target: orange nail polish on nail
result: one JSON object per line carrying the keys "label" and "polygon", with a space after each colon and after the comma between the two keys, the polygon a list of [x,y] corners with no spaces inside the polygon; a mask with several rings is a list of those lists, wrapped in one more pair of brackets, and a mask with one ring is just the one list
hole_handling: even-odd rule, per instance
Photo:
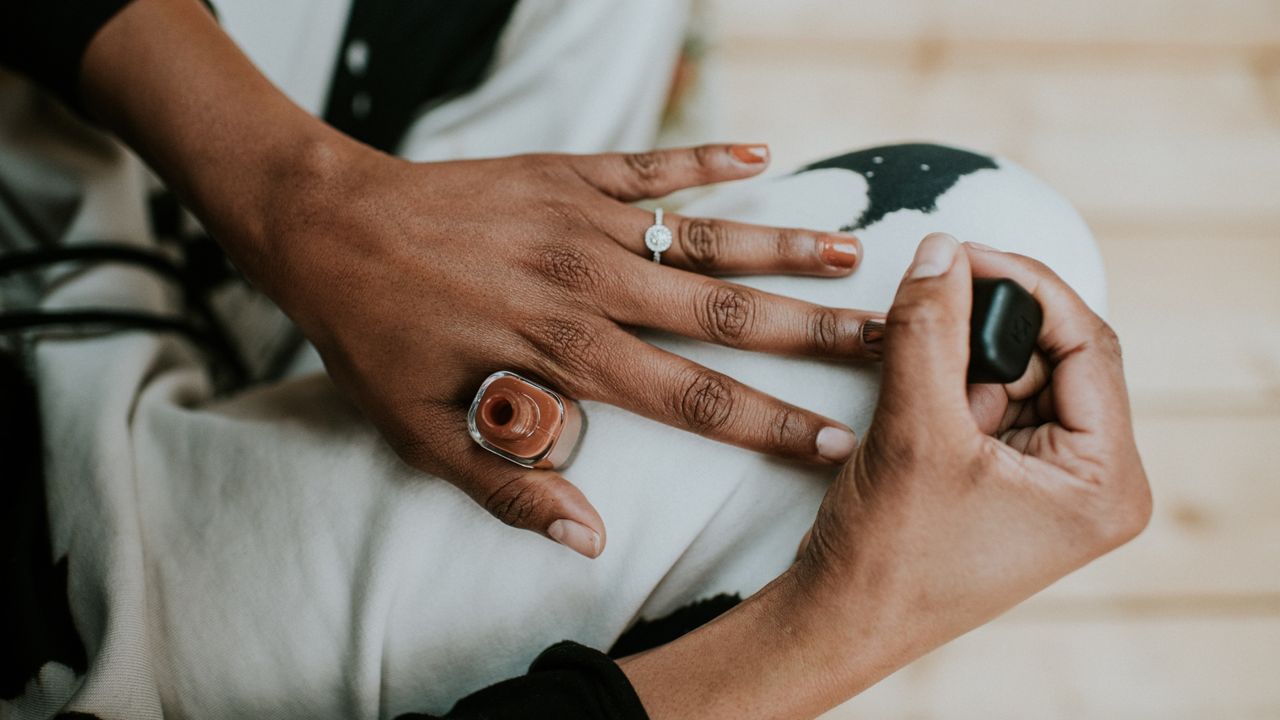
{"label": "orange nail polish on nail", "polygon": [[753,145],[735,145],[731,147],[731,153],[739,162],[751,165],[757,165],[767,162],[769,158],[769,150],[767,145],[759,144]]}
{"label": "orange nail polish on nail", "polygon": [[851,236],[831,235],[825,235],[820,242],[820,254],[823,261],[830,266],[846,269],[855,267],[859,260],[860,248],[856,239]]}
{"label": "orange nail polish on nail", "polygon": [[482,447],[514,463],[531,468],[561,468],[570,457],[582,431],[582,414],[576,403],[549,389],[509,371],[500,371],[488,377],[481,385],[468,412],[468,429],[473,439]]}

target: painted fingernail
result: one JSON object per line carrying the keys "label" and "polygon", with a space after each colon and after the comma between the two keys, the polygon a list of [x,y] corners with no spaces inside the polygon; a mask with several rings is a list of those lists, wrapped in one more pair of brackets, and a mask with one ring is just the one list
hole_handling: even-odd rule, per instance
{"label": "painted fingernail", "polygon": [[1000,252],[995,248],[981,243],[970,241],[968,241],[964,244],[970,247],[981,251],[992,252]]}
{"label": "painted fingernail", "polygon": [[860,255],[860,243],[854,235],[834,233],[824,235],[820,242],[820,254],[823,262],[832,267],[843,269],[852,269],[858,264]]}
{"label": "painted fingernail", "polygon": [[868,319],[863,322],[860,331],[860,338],[866,356],[872,359],[880,359],[883,355],[883,347],[886,323],[881,319]]}
{"label": "painted fingernail", "polygon": [[911,267],[908,272],[908,278],[922,278],[938,276],[948,271],[953,264],[958,247],[958,242],[953,236],[943,233],[932,233],[924,238],[918,248]]}
{"label": "painted fingernail", "polygon": [[548,527],[547,533],[552,539],[561,544],[588,558],[596,558],[600,553],[600,535],[584,525],[570,519],[558,519]]}
{"label": "painted fingernail", "polygon": [[837,463],[846,461],[852,454],[856,446],[857,441],[855,436],[851,431],[836,427],[825,427],[817,434],[816,445],[818,454],[825,459]]}
{"label": "painted fingernail", "polygon": [[750,165],[758,165],[767,162],[769,158],[769,150],[767,145],[761,144],[750,144],[748,145],[735,145],[730,148],[730,152],[736,160],[742,163]]}

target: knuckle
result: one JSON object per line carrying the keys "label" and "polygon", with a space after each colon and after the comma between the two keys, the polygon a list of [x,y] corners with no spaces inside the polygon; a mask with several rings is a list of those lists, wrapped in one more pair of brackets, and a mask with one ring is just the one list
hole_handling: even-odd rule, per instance
{"label": "knuckle", "polygon": [[626,166],[633,176],[645,185],[655,182],[661,176],[663,161],[662,156],[656,152],[626,153],[624,160]]}
{"label": "knuckle", "polygon": [[793,229],[779,229],[774,232],[772,239],[773,247],[773,254],[778,258],[795,258],[815,255],[816,240],[811,236]]}
{"label": "knuckle", "polygon": [[770,438],[773,454],[784,455],[808,455],[809,435],[809,427],[803,413],[796,408],[788,406],[784,406],[774,411],[772,421],[770,425]]}
{"label": "knuckle", "polygon": [[683,388],[676,400],[676,411],[679,416],[690,429],[700,433],[721,429],[729,422],[735,402],[731,381],[719,373],[703,368],[698,368],[692,372],[690,377],[683,383]]}
{"label": "knuckle", "polygon": [[704,218],[686,219],[680,226],[680,237],[681,245],[692,269],[702,271],[715,269],[720,263],[727,243],[727,234],[722,224]]}
{"label": "knuckle", "polygon": [[838,350],[840,341],[839,332],[839,320],[835,311],[828,308],[819,308],[810,314],[809,325],[809,337],[811,350],[817,354],[832,354]]}
{"label": "knuckle", "polygon": [[1104,321],[1099,320],[1099,324],[1097,332],[1099,346],[1106,352],[1118,359],[1123,359],[1123,352],[1121,342],[1118,335],[1112,327]]}
{"label": "knuckle", "polygon": [[1095,515],[1097,525],[1096,532],[1102,543],[1109,548],[1119,547],[1133,539],[1145,529],[1149,523],[1153,512],[1153,502],[1149,488],[1144,481],[1141,486],[1134,489],[1126,489],[1122,498],[1109,500],[1105,511]]}
{"label": "knuckle", "polygon": [[506,524],[517,527],[526,527],[539,516],[544,500],[535,483],[526,482],[523,476],[513,476],[500,483],[498,487],[488,495],[483,505],[488,512]]}
{"label": "knuckle", "polygon": [[602,275],[590,258],[580,249],[570,244],[554,243],[538,249],[536,262],[538,271],[546,278],[566,289],[578,291],[592,290],[599,285]]}
{"label": "knuckle", "polygon": [[701,299],[698,314],[698,321],[704,333],[710,338],[720,343],[732,346],[741,344],[750,337],[755,322],[757,311],[757,302],[754,296],[745,289],[728,284],[716,284]]}
{"label": "knuckle", "polygon": [[558,316],[532,321],[529,326],[531,341],[537,350],[557,361],[563,368],[555,375],[571,377],[583,377],[594,371],[596,364],[599,333],[587,320],[571,316]]}
{"label": "knuckle", "polygon": [[720,154],[721,150],[718,146],[712,145],[701,145],[694,148],[692,153],[694,161],[698,169],[703,172],[710,172],[715,168],[717,159]]}

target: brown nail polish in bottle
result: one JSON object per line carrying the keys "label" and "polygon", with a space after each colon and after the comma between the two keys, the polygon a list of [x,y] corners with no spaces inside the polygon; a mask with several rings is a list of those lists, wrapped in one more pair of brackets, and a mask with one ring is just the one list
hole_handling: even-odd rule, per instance
{"label": "brown nail polish in bottle", "polygon": [[549,389],[509,371],[500,371],[491,375],[482,383],[468,412],[468,428],[473,439],[482,447],[514,463],[531,468],[557,468],[563,466],[570,457],[582,431],[582,413],[576,403]]}

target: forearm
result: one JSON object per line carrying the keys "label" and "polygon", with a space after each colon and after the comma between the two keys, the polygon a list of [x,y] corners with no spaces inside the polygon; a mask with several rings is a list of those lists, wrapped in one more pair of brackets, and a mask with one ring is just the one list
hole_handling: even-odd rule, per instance
{"label": "forearm", "polygon": [[86,49],[80,78],[81,97],[92,116],[134,148],[206,223],[237,261],[262,253],[269,238],[273,206],[279,203],[279,190],[299,185],[298,174],[323,172],[336,154],[354,151],[356,144],[295,105],[266,79],[226,35],[199,0],[136,0],[105,25]]}
{"label": "forearm", "polygon": [[713,622],[669,644],[619,662],[653,720],[692,717],[703,719],[755,717],[786,718],[812,718],[867,688],[920,653],[922,634],[892,623],[881,593],[829,592],[794,569]]}

